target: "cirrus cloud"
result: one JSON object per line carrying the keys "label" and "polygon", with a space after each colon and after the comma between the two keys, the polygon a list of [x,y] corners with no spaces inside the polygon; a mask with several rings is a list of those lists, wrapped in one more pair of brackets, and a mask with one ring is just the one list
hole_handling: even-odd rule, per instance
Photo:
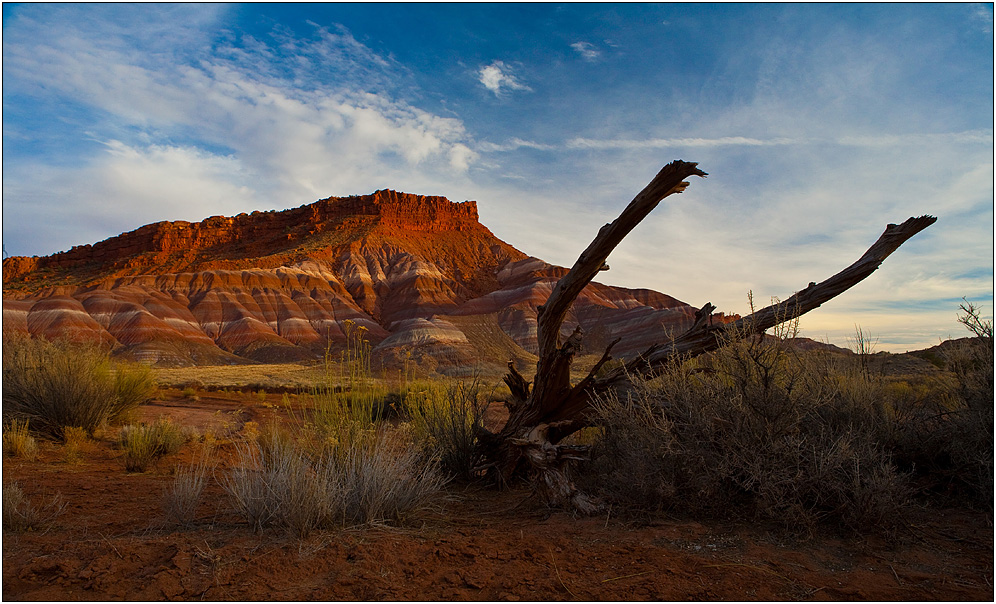
{"label": "cirrus cloud", "polygon": [[601,52],[591,43],[584,41],[580,41],[570,44],[571,48],[578,52],[581,57],[587,61],[592,62],[597,60],[601,56]]}

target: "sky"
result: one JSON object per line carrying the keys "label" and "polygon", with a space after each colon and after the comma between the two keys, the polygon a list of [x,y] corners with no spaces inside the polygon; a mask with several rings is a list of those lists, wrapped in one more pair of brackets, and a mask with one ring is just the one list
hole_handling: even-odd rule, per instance
{"label": "sky", "polygon": [[858,259],[889,224],[928,213],[939,221],[897,250],[873,276],[801,319],[801,335],[847,347],[858,326],[877,351],[903,352],[968,334],[956,320],[963,297],[993,316],[993,4],[3,4],[3,244],[5,255],[45,255],[101,240],[152,222],[296,207],[319,199],[388,189],[478,202],[481,221],[503,240],[532,256],[569,268],[595,235],[671,160],[695,161],[710,175],[664,201],[613,253],[599,281],[612,285],[656,289],[697,307],[711,301],[721,312],[746,314],[749,292],[759,307],[829,277]]}

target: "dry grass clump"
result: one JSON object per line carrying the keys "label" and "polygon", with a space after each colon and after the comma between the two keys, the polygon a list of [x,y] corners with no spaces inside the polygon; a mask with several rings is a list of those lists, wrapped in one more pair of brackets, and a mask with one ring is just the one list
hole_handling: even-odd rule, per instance
{"label": "dry grass clump", "polygon": [[106,351],[96,345],[60,341],[48,342],[13,333],[5,333],[3,349],[3,416],[29,420],[32,431],[62,440],[66,426],[80,427],[90,433],[106,422],[119,421],[140,404],[155,395],[156,387],[152,371],[143,365],[113,364]]}
{"label": "dry grass clump", "polygon": [[92,442],[84,428],[68,426],[63,430],[63,444],[62,451],[63,459],[68,463],[73,464],[80,463],[85,455],[92,447]]}
{"label": "dry grass clump", "polygon": [[196,461],[192,464],[178,469],[171,480],[164,488],[160,502],[167,521],[180,526],[189,526],[195,518],[197,508],[200,502],[209,475],[216,465],[212,458],[210,449],[205,449]]}
{"label": "dry grass clump", "polygon": [[40,506],[33,504],[25,495],[19,484],[15,483],[3,483],[2,492],[3,529],[16,532],[40,529],[54,521],[64,510],[66,505],[61,496],[56,494],[47,502]]}
{"label": "dry grass clump", "polygon": [[341,503],[334,516],[342,526],[404,521],[408,515],[425,507],[437,496],[446,482],[435,460],[427,458],[412,441],[410,435],[403,429],[384,429],[366,441],[332,449],[327,458],[328,468],[338,483],[337,490],[341,495]]}
{"label": "dry grass clump", "polygon": [[163,417],[150,424],[126,425],[121,429],[120,443],[125,452],[123,458],[126,469],[130,472],[144,472],[163,457],[178,452],[188,439],[187,436],[181,428],[168,418]]}
{"label": "dry grass clump", "polygon": [[2,449],[4,457],[11,457],[22,458],[28,460],[33,460],[37,457],[38,451],[38,443],[30,434],[27,420],[12,419],[8,422],[5,422],[3,426],[2,439]]}
{"label": "dry grass clump", "polygon": [[401,429],[382,428],[344,442],[323,438],[321,433],[302,434],[296,437],[285,431],[269,429],[261,433],[259,439],[237,443],[234,466],[220,481],[235,509],[257,532],[271,526],[281,527],[302,538],[313,531],[360,525],[402,521],[410,514],[426,506],[438,493],[444,483],[435,463],[420,455]]}

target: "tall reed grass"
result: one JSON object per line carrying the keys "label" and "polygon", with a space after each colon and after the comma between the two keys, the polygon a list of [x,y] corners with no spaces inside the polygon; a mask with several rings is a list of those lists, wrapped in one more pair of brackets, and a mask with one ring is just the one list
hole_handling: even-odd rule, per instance
{"label": "tall reed grass", "polygon": [[375,379],[371,365],[371,346],[365,335],[367,330],[347,319],[343,324],[346,337],[345,347],[336,357],[329,348],[325,354],[324,371],[321,381],[313,390],[311,396],[313,407],[308,418],[310,424],[330,438],[344,442],[349,442],[376,428],[384,417],[389,401],[390,391],[382,381]]}

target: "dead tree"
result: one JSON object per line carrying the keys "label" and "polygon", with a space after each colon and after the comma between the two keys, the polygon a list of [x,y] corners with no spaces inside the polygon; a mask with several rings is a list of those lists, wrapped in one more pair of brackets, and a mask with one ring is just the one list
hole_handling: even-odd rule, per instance
{"label": "dead tree", "polygon": [[651,377],[654,372],[676,357],[691,357],[716,349],[733,334],[761,334],[772,327],[794,319],[828,301],[869,276],[901,244],[936,221],[933,216],[914,217],[899,225],[889,224],[879,239],[853,264],[821,283],[812,283],[786,300],[762,309],[731,324],[713,324],[709,319],[715,307],[708,302],[697,313],[693,325],[677,338],[656,344],[621,366],[599,375],[618,339],[612,342],[584,379],[572,385],[570,375],[572,361],[580,349],[583,332],[579,327],[561,343],[561,327],[574,300],[601,270],[607,270],[606,257],[666,196],[682,192],[690,184],[683,180],[691,176],[707,176],[693,163],[676,160],[665,166],[612,223],[604,225],[571,269],[557,284],[546,303],[538,308],[538,365],[531,385],[509,362],[509,370],[504,379],[512,394],[509,419],[499,433],[481,432],[480,439],[487,461],[484,470],[498,482],[506,483],[517,474],[529,473],[548,503],[586,513],[596,512],[600,506],[575,488],[565,468],[570,462],[587,459],[587,447],[561,444],[562,439],[590,424],[593,399],[611,392],[626,392],[633,376]]}

